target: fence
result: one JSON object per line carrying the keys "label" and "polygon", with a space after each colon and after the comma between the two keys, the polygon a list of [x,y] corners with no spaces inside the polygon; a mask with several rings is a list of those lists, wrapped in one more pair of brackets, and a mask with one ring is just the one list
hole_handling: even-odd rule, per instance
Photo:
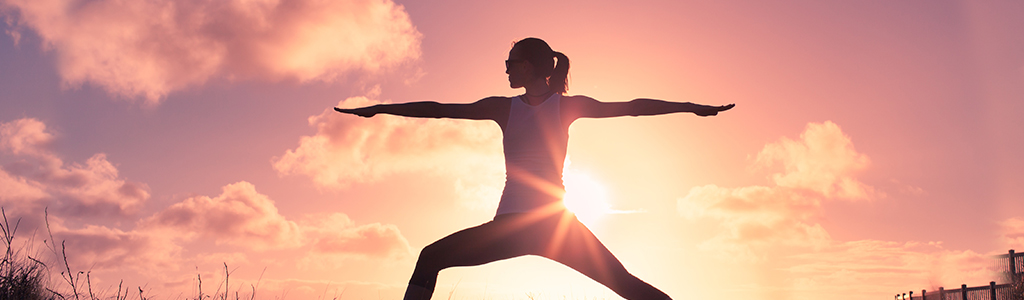
{"label": "fence", "polygon": [[1006,273],[1010,283],[1002,284],[997,285],[995,281],[990,282],[987,286],[968,287],[965,283],[958,289],[946,290],[941,286],[938,291],[931,291],[921,290],[921,294],[915,296],[913,290],[908,293],[896,294],[895,300],[932,300],[1024,300],[1024,286],[1022,286],[1024,274],[1024,253],[1017,254],[1011,249],[1008,254],[997,256],[997,259],[1006,261],[1007,262],[998,264],[1005,275]]}
{"label": "fence", "polygon": [[1007,263],[1003,264],[999,264],[1003,272],[1007,274],[1013,274],[1018,276],[1024,273],[1024,253],[1016,253],[1011,249],[1008,254],[997,256],[997,258],[1001,260],[1006,259]]}

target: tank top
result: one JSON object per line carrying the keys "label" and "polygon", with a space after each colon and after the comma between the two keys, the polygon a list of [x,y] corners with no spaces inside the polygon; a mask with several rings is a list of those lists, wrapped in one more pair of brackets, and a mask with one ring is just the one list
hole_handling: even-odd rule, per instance
{"label": "tank top", "polygon": [[496,215],[535,211],[553,204],[560,205],[565,192],[562,177],[562,171],[567,149],[568,134],[563,128],[560,116],[560,94],[556,93],[535,107],[529,105],[519,97],[511,99],[510,115],[503,133],[503,148],[506,170],[506,180]]}

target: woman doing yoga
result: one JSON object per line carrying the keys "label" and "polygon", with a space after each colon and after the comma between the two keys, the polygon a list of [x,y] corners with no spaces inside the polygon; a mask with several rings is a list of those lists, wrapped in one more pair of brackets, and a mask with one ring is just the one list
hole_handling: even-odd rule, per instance
{"label": "woman doing yoga", "polygon": [[525,88],[525,94],[515,97],[491,97],[467,104],[443,104],[435,102],[418,102],[399,104],[384,104],[352,109],[334,108],[339,112],[371,117],[380,113],[411,117],[450,118],[495,121],[502,129],[506,176],[506,182],[494,219],[481,225],[456,232],[425,247],[420,254],[405,294],[405,300],[429,299],[433,293],[439,270],[457,266],[472,266],[525,255],[539,255],[566,265],[606,286],[624,298],[632,300],[670,300],[668,295],[630,274],[599,240],[562,205],[563,193],[562,170],[567,148],[569,126],[575,119],[651,115],[690,112],[700,116],[713,116],[735,105],[713,106],[648,99],[637,99],[627,102],[601,102],[585,96],[565,96],[570,61],[563,53],[553,51],[542,39],[526,38],[515,43],[505,63],[511,88]]}

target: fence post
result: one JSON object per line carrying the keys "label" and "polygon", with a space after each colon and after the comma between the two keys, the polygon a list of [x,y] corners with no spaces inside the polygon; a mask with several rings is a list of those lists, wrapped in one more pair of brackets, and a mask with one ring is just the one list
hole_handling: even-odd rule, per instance
{"label": "fence post", "polygon": [[[926,290],[924,289],[922,289],[921,294],[921,300],[927,300],[926,295]],[[994,298],[993,300],[995,300]]]}
{"label": "fence post", "polygon": [[909,291],[909,299],[912,300],[913,300],[913,291]]}
{"label": "fence post", "polygon": [[995,281],[991,281],[990,284],[990,300],[996,300],[996,283]]}
{"label": "fence post", "polygon": [[945,300],[945,292],[943,287],[939,287],[939,292],[940,300]]}
{"label": "fence post", "polygon": [[1011,276],[1016,276],[1017,271],[1016,270],[1015,257],[1015,253],[1013,249],[1011,249],[1010,248],[1008,257],[1009,265],[1009,271]]}
{"label": "fence post", "polygon": [[961,300],[967,300],[967,288],[968,288],[966,284],[962,284],[960,291],[961,293]]}

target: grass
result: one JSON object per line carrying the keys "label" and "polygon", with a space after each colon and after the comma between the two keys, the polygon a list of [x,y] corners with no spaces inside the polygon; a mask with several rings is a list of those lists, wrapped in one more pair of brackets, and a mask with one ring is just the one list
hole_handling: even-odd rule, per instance
{"label": "grass", "polygon": [[[48,250],[53,253],[57,261],[56,266],[52,266],[23,252],[24,249],[17,249],[14,242],[20,221],[16,220],[12,227],[4,209],[0,206],[0,234],[6,250],[0,265],[0,300],[108,300],[125,300],[132,299],[147,300],[146,291],[141,287],[137,287],[137,292],[128,287],[122,287],[123,280],[119,283],[115,295],[95,295],[91,283],[91,272],[73,271],[68,262],[65,244],[63,240],[58,247],[49,226],[48,215],[44,210],[46,227],[49,240],[44,242]],[[224,279],[213,294],[204,294],[202,290],[202,278],[197,273],[198,293],[193,297],[186,297],[185,300],[254,300],[259,286],[259,279],[255,285],[250,285],[252,293],[245,297],[236,290],[233,296],[228,288],[230,272],[225,262],[224,267]],[[59,269],[62,282],[50,282],[52,267]]]}
{"label": "grass", "polygon": [[23,254],[19,251],[15,251],[12,244],[21,220],[17,220],[13,227],[8,220],[5,211],[0,207],[0,213],[3,217],[3,221],[0,225],[2,232],[2,239],[6,248],[3,259],[0,263],[0,300],[13,299],[35,300],[48,299],[59,299],[58,294],[44,287],[47,280],[46,265],[40,261]]}

